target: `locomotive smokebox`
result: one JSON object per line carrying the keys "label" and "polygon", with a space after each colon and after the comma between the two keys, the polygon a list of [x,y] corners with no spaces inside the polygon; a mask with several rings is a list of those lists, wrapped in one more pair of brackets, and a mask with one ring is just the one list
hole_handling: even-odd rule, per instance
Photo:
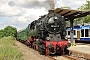
{"label": "locomotive smokebox", "polygon": [[54,10],[48,10],[49,14],[54,13]]}

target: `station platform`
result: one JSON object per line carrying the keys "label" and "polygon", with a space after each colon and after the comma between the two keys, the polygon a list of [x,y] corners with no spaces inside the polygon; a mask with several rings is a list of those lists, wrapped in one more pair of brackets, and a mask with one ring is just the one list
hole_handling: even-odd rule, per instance
{"label": "station platform", "polygon": [[76,46],[72,46],[67,49],[69,50],[73,50],[82,52],[86,53],[90,53],[90,45],[86,44],[82,45],[83,44],[76,44]]}
{"label": "station platform", "polygon": [[90,44],[76,44],[76,46],[72,46],[68,48],[69,51],[73,53],[78,55],[79,57],[81,55],[85,57],[83,58],[87,58],[90,59]]}

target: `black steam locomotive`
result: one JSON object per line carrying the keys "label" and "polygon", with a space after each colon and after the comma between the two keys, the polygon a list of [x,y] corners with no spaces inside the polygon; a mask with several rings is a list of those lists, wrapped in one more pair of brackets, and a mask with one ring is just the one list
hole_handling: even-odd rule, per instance
{"label": "black steam locomotive", "polygon": [[[49,54],[56,54],[54,53],[62,54],[62,52],[63,52],[71,45],[67,42],[69,41],[65,39],[66,35],[66,27],[65,23],[66,25],[64,18],[64,16],[62,16],[59,14],[54,13],[54,10],[49,10],[49,13],[45,15],[41,16],[41,18],[38,18],[40,19],[34,21],[30,24],[28,26],[25,30],[18,32],[17,37],[19,40],[25,40],[25,44],[28,45],[33,48],[38,50],[40,53],[48,55]],[[24,39],[25,38],[27,39]]]}

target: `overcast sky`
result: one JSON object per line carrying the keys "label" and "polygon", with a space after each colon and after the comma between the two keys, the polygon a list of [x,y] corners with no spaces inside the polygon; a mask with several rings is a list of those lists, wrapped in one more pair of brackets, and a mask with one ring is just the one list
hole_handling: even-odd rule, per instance
{"label": "overcast sky", "polygon": [[[2,29],[7,26],[9,25],[12,26],[16,27],[18,30],[24,29],[28,24],[35,20],[39,18],[39,16],[49,13],[48,12],[47,13],[48,9],[50,9],[50,7],[48,3],[48,2],[47,3],[46,0],[4,0],[0,0],[0,29]],[[87,3],[86,0],[56,0],[55,3],[55,8],[58,8],[56,7],[60,8],[62,6],[67,6],[71,8],[71,9],[75,9],[75,10],[81,6],[82,5]],[[49,2],[52,1],[52,0],[47,0],[47,1],[49,1]]]}

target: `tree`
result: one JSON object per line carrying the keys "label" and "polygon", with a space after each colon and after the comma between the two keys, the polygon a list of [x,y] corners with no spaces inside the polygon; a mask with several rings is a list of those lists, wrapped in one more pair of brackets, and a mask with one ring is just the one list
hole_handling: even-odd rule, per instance
{"label": "tree", "polygon": [[[90,15],[87,16],[75,19],[74,23],[77,23],[77,21],[80,22],[79,24],[81,24],[81,21],[83,23],[89,23],[90,21]],[[90,8],[90,2],[86,3],[88,4],[83,4],[82,6],[77,9],[80,10],[81,10],[81,11],[90,9],[89,6]]]}
{"label": "tree", "polygon": [[17,33],[17,29],[16,28],[11,26],[8,26],[4,28],[4,36],[6,37],[11,36],[16,37]]}
{"label": "tree", "polygon": [[0,38],[3,37],[4,37],[4,30],[2,28],[0,31]]}

